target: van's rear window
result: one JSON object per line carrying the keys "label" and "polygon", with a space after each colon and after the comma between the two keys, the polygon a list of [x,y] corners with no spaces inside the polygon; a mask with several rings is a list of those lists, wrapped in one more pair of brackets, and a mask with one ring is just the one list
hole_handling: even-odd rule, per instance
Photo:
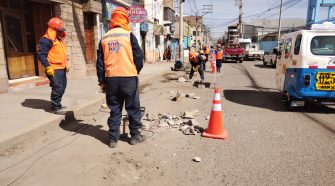
{"label": "van's rear window", "polygon": [[311,50],[312,54],[317,55],[331,56],[335,56],[335,36],[317,36],[313,38],[311,42]]}

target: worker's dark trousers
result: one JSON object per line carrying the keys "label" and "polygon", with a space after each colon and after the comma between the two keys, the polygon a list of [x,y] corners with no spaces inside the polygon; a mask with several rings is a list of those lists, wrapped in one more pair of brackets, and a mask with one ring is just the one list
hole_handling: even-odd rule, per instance
{"label": "worker's dark trousers", "polygon": [[110,109],[110,117],[108,118],[109,132],[109,138],[115,141],[118,141],[120,136],[120,128],[122,113],[123,104],[125,103],[125,108],[128,114],[130,135],[135,136],[139,134],[139,129],[142,125],[141,120],[141,113],[139,96],[138,79],[137,77],[111,77],[106,79],[106,100],[108,105]]}
{"label": "worker's dark trousers", "polygon": [[216,62],[217,72],[221,73],[219,72],[221,72],[222,62],[224,60],[220,59],[217,59]]}
{"label": "worker's dark trousers", "polygon": [[192,79],[193,75],[196,70],[197,69],[199,70],[197,70],[199,73],[202,81],[203,79],[204,81],[204,73],[202,68],[202,64],[200,63],[201,64],[197,63],[192,63],[191,61],[191,70],[189,75],[189,79]]}
{"label": "worker's dark trousers", "polygon": [[61,103],[62,97],[65,91],[67,84],[66,72],[65,69],[61,69],[59,70],[55,70],[55,74],[54,77],[48,76],[47,74],[47,76],[50,81],[50,87],[52,88],[51,97],[51,102],[52,110],[54,110],[61,109],[62,107]]}

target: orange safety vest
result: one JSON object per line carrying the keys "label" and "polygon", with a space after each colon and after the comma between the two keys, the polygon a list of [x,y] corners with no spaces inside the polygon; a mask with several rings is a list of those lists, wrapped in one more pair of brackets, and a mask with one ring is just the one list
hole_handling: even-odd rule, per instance
{"label": "orange safety vest", "polygon": [[205,54],[209,55],[210,53],[210,49],[208,48],[206,48]]}
{"label": "orange safety vest", "polygon": [[218,60],[223,59],[223,50],[219,50],[217,54],[216,55],[216,59],[220,59]]}
{"label": "orange safety vest", "polygon": [[69,65],[67,61],[67,57],[66,46],[64,42],[58,39],[49,37],[51,35],[47,33],[42,37],[44,37],[52,41],[53,43],[52,47],[51,48],[48,53],[47,59],[51,66],[55,69],[64,69]]}
{"label": "orange safety vest", "polygon": [[105,77],[130,77],[137,76],[138,74],[134,61],[133,57],[133,53],[130,38],[130,31],[125,30],[122,28],[118,27],[112,29],[106,33],[103,37],[101,42],[103,50],[104,55],[104,59]]}

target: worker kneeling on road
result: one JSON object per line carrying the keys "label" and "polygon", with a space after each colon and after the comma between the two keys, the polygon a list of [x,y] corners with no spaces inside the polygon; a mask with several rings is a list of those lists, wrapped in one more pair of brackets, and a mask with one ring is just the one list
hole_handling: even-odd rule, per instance
{"label": "worker kneeling on road", "polygon": [[127,10],[121,7],[117,7],[112,13],[110,24],[110,30],[101,39],[97,53],[97,62],[96,64],[98,80],[102,90],[105,90],[107,104],[111,111],[108,119],[109,131],[109,145],[111,148],[115,148],[120,137],[120,128],[122,113],[122,109],[125,102],[125,108],[128,114],[129,122],[129,127],[131,136],[130,143],[132,145],[145,141],[146,137],[140,134],[139,129],[142,125],[141,120],[141,114],[139,94],[139,83],[138,76],[143,66],[143,57],[141,49],[136,38],[130,30],[129,25],[129,20]]}
{"label": "worker kneeling on road", "polygon": [[62,108],[61,101],[67,85],[67,79],[66,74],[69,70],[69,64],[67,58],[66,46],[64,40],[66,35],[65,30],[63,26],[63,21],[60,19],[55,17],[50,19],[48,23],[48,28],[45,34],[39,41],[37,48],[37,55],[39,60],[46,69],[46,74],[50,82],[50,86],[52,87],[51,98],[51,105],[52,109],[55,114],[65,114],[65,112]]}
{"label": "worker kneeling on road", "polygon": [[191,50],[189,54],[189,60],[191,64],[191,71],[189,75],[189,80],[191,80],[193,76],[194,72],[198,71],[200,75],[201,79],[201,82],[199,83],[203,83],[204,81],[204,75],[203,66],[202,68],[203,63],[205,63],[206,58],[202,49],[199,54],[194,51],[194,48],[191,48]]}

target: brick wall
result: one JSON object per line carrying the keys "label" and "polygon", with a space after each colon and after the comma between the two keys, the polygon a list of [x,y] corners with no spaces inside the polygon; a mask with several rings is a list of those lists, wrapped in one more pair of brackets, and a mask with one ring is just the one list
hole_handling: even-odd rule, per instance
{"label": "brick wall", "polygon": [[8,79],[6,66],[6,62],[4,48],[3,39],[2,35],[1,22],[0,23],[0,92],[7,92],[8,90]]}
{"label": "brick wall", "polygon": [[66,30],[67,36],[66,43],[67,41],[67,52],[69,56],[70,62],[71,67],[68,76],[71,79],[83,79],[86,75],[86,65],[85,42],[84,38],[85,34],[84,32],[83,9],[83,5],[73,2],[69,0],[66,3],[57,5],[55,7],[56,12],[56,16],[58,16],[62,18],[64,22]]}

